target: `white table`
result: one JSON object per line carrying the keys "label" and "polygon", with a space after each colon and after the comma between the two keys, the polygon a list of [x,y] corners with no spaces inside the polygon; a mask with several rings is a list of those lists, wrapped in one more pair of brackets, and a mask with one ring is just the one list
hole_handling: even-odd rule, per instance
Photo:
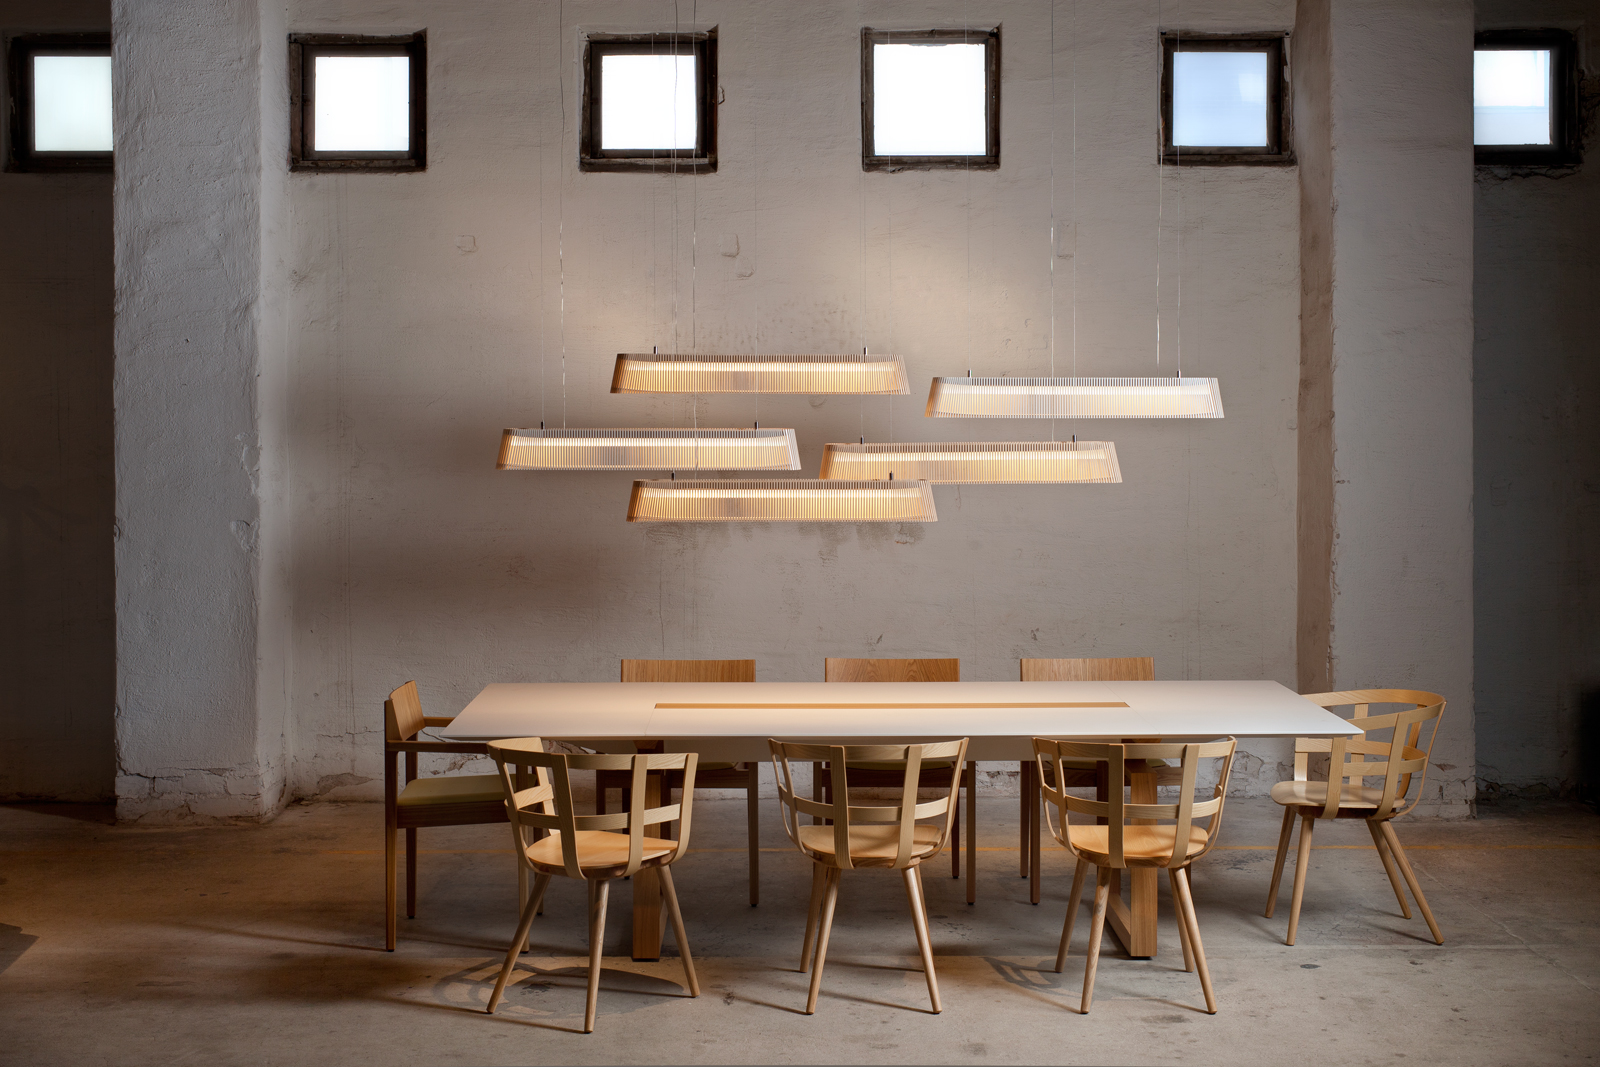
{"label": "white table", "polygon": [[[1143,682],[681,683],[497,683],[485,687],[442,734],[453,741],[483,741],[526,736],[572,741],[608,751],[632,751],[635,740],[663,741],[666,751],[695,751],[705,760],[746,761],[768,759],[767,739],[845,741],[864,744],[969,737],[968,759],[1031,762],[1033,736],[1117,741],[1123,738],[1206,739],[1217,737],[1332,737],[1358,734],[1348,722],[1271,681],[1147,681]],[[1132,955],[1155,955],[1156,871],[1132,871],[1131,908],[1113,907],[1113,927]],[[653,871],[641,871],[634,879],[634,957],[658,959],[662,928],[658,887]],[[1148,782],[1135,782],[1136,799],[1155,800],[1153,774]]]}

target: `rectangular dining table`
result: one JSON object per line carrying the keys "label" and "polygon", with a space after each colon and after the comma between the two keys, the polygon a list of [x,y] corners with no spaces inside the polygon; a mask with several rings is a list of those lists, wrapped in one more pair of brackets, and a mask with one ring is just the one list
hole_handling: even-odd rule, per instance
{"label": "rectangular dining table", "polygon": [[[487,685],[440,735],[450,740],[475,742],[529,736],[568,741],[603,751],[632,752],[637,742],[662,743],[666,752],[697,752],[702,760],[745,762],[769,759],[767,739],[870,744],[969,738],[968,760],[1032,762],[1032,737],[1114,741],[1126,739],[1203,740],[1218,737],[1333,737],[1359,734],[1348,722],[1272,681],[1141,681],[1125,682],[694,683],[499,683]],[[1117,893],[1108,918],[1115,934],[1134,957],[1156,955],[1156,870],[1133,869],[1128,904]],[[664,924],[657,873],[644,869],[634,877],[634,959],[659,959]],[[1134,776],[1132,800],[1155,801],[1154,773]]]}

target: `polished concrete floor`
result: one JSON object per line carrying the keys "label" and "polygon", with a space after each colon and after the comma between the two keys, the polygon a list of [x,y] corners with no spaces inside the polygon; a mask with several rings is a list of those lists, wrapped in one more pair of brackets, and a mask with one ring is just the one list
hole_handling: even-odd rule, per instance
{"label": "polished concrete floor", "polygon": [[1473,822],[1402,821],[1398,827],[1447,940],[1433,945],[1421,919],[1403,920],[1362,825],[1320,826],[1297,947],[1283,946],[1288,891],[1272,921],[1262,917],[1279,811],[1267,800],[1230,800],[1221,846],[1196,867],[1194,894],[1221,1010],[1206,1016],[1196,977],[1182,972],[1174,922],[1163,892],[1161,954],[1134,962],[1106,938],[1092,1013],[1076,1014],[1087,935],[1085,910],[1065,974],[1050,970],[1071,876],[1062,851],[1046,851],[1044,902],[1031,907],[1017,869],[1015,801],[982,803],[979,903],[970,908],[941,858],[926,878],[944,1012],[931,1016],[898,876],[875,871],[847,872],[818,1014],[803,1016],[807,977],[795,972],[809,881],[807,865],[768,818],[761,907],[745,904],[742,800],[697,804],[694,850],[676,869],[703,995],[687,1000],[676,957],[638,964],[627,958],[629,888],[614,893],[596,1033],[582,1035],[584,941],[582,888],[559,879],[499,1015],[481,1014],[515,916],[515,881],[505,826],[424,831],[419,917],[402,921],[399,951],[382,951],[381,809],[373,805],[296,805],[267,827],[135,829],[110,826],[104,809],[0,807],[0,1064],[98,1064],[983,1063],[1206,1064],[1581,1063],[1600,1057],[1600,818],[1584,807],[1556,805],[1489,811]]}

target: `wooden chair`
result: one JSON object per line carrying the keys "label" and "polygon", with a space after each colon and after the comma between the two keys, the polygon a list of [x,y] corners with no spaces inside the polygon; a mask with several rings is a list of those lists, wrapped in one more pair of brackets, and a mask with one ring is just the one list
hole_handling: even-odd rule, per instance
{"label": "wooden chair", "polygon": [[[1445,704],[1443,696],[1423,691],[1374,689],[1308,695],[1304,698],[1325,708],[1354,705],[1351,724],[1364,730],[1361,738],[1295,739],[1294,781],[1279,782],[1271,790],[1272,799],[1285,808],[1265,916],[1273,915],[1295,815],[1302,820],[1286,945],[1295,944],[1315,819],[1360,818],[1365,820],[1405,919],[1412,917],[1401,883],[1402,874],[1436,942],[1442,945],[1442,936],[1391,822],[1414,807],[1421,795],[1431,750]],[[1308,779],[1308,757],[1313,753],[1328,753],[1330,767],[1325,781]],[[1409,704],[1406,710],[1370,716],[1370,704]],[[1390,740],[1372,740],[1366,733],[1391,730]],[[1382,788],[1365,788],[1365,778],[1382,778]],[[1424,728],[1427,732],[1425,748],[1420,742]]]}
{"label": "wooden chair", "polygon": [[[1149,657],[1022,659],[1020,663],[1020,680],[1025,682],[1042,681],[1148,681],[1154,679],[1153,658]],[[1030,902],[1037,905],[1041,898],[1040,854],[1042,837],[1040,821],[1041,793],[1033,761],[1020,765],[1019,791],[1021,808],[1019,825],[1020,877],[1030,878]],[[1090,761],[1078,761],[1062,765],[1067,775],[1066,787],[1105,787],[1096,778],[1096,766]]]}
{"label": "wooden chair", "polygon": [[[755,682],[755,664],[753,660],[621,660],[621,682]],[[759,761],[739,763],[709,761],[699,765],[697,788],[739,789],[746,792],[749,881],[749,900],[752,907],[759,905]],[[614,788],[626,798],[629,784],[626,772],[601,772],[596,774],[596,812],[607,813],[607,793]],[[678,776],[669,773],[663,785],[662,798],[670,803],[673,791],[682,789]]]}
{"label": "wooden chair", "polygon": [[[446,776],[418,778],[418,753],[437,752],[457,755],[486,753],[484,744],[414,740],[421,728],[449,726],[453,718],[424,716],[414,680],[391,692],[385,703],[385,870],[386,874],[385,919],[386,950],[395,950],[397,929],[396,904],[397,831],[405,830],[406,882],[406,917],[414,919],[416,910],[417,829],[421,827],[482,824],[507,821],[499,777],[495,774]],[[402,752],[406,756],[403,784],[399,777],[397,758]],[[526,893],[526,877],[519,874],[519,901]]]}
{"label": "wooden chair", "polygon": [[[1091,865],[1098,870],[1080,1012],[1089,1012],[1114,870],[1142,867],[1167,869],[1183,947],[1185,971],[1198,971],[1208,1013],[1216,1013],[1216,1004],[1190,891],[1188,869],[1193,862],[1212,848],[1218,833],[1235,744],[1234,739],[1200,744],[1096,744],[1035,738],[1032,744],[1043,782],[1067,782],[1074,761],[1090,760],[1103,766],[1103,781],[1124,782],[1131,760],[1179,760],[1178,803],[1125,803],[1123,786],[1110,789],[1105,800],[1083,800],[1052,784],[1043,786],[1047,802],[1057,812],[1050,829],[1058,841],[1078,858],[1056,961],[1056,972],[1064,969],[1086,872]],[[1198,767],[1202,759],[1222,759],[1219,778],[1210,798],[1197,803],[1194,798]],[[1070,812],[1105,820],[1103,824],[1069,824]],[[1193,819],[1210,819],[1205,828],[1194,826]],[[1152,820],[1172,820],[1169,825],[1152,824]]]}
{"label": "wooden chair", "polygon": [[[553,875],[586,881],[588,890],[589,964],[584,1033],[594,1029],[610,881],[651,867],[657,870],[691,998],[700,991],[669,866],[687,852],[697,759],[696,754],[570,755],[544,752],[538,737],[490,742],[487,749],[499,768],[498,779],[510,818],[519,867],[535,876],[533,892],[525,904],[486,1012],[494,1014]],[[630,805],[626,812],[585,816],[575,814],[571,778],[572,770],[607,771],[628,776]],[[649,808],[645,802],[648,773],[681,773],[684,791],[681,803]],[[680,826],[676,841],[645,835],[648,828],[675,821]]]}
{"label": "wooden chair", "polygon": [[[825,682],[959,682],[959,659],[860,659],[825,658]],[[976,832],[975,793],[976,763],[969,765],[962,781],[967,795],[968,867],[967,904],[975,903]],[[896,788],[900,781],[898,769],[894,767],[873,768],[863,765],[852,767],[851,783],[861,787]],[[950,841],[951,848],[952,878],[961,877],[961,802],[958,794],[955,822]],[[927,767],[923,772],[927,780],[924,788],[942,788],[945,772],[941,767]],[[826,801],[827,777],[825,772],[814,777],[813,799]]]}
{"label": "wooden chair", "polygon": [[[799,971],[813,971],[805,1014],[815,1013],[842,870],[859,868],[883,868],[901,871],[920,949],[933,1013],[942,1011],[937,982],[920,873],[920,862],[940,852],[955,823],[955,798],[968,740],[936,743],[886,746],[835,746],[769,741],[786,833],[814,863],[812,887]],[[849,789],[858,785],[858,764],[882,769],[888,763],[900,767],[899,798],[893,804],[851,805]],[[829,803],[799,797],[794,787],[794,762],[826,763],[830,780]],[[918,789],[928,788],[924,765],[931,763],[938,768],[944,795],[934,801],[918,802]],[[832,821],[829,825],[800,825],[801,814]],[[923,819],[938,820],[932,824],[920,824]]]}

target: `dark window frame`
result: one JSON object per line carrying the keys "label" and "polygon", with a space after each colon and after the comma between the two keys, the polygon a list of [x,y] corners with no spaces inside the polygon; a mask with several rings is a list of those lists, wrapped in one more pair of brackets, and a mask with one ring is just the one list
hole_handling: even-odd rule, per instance
{"label": "dark window frame", "polygon": [[[998,169],[1000,164],[1001,77],[1000,26],[987,28],[935,29],[908,31],[863,28],[861,68],[862,168],[867,171],[933,170],[938,169]],[[873,49],[876,44],[916,43],[922,41],[980,43],[985,45],[986,93],[986,151],[984,155],[888,156],[877,154],[874,141],[874,76]]]}
{"label": "dark window frame", "polygon": [[[1292,115],[1293,110],[1289,31],[1269,31],[1242,33],[1205,33],[1181,31],[1160,32],[1160,129],[1161,163],[1169,165],[1285,166],[1294,165]],[[1177,146],[1172,143],[1173,129],[1174,53],[1182,51],[1266,51],[1268,55],[1267,118],[1267,146]]]}
{"label": "dark window frame", "polygon": [[1552,142],[1551,146],[1512,146],[1474,145],[1475,164],[1479,166],[1571,166],[1582,163],[1580,113],[1575,38],[1570,32],[1555,29],[1487,30],[1475,33],[1474,50],[1529,50],[1549,48],[1552,52],[1551,72]]}
{"label": "dark window frame", "polygon": [[19,34],[8,37],[6,51],[8,94],[7,138],[5,170],[13,172],[110,172],[113,168],[113,151],[77,152],[36,152],[33,148],[34,87],[32,73],[33,57],[39,55],[111,55],[111,34],[104,32],[92,33]]}
{"label": "dark window frame", "polygon": [[[426,85],[427,81],[426,30],[409,34],[384,36],[340,34],[290,34],[288,67],[290,99],[289,166],[292,171],[365,171],[403,173],[426,170]],[[314,146],[315,56],[395,56],[406,55],[411,59],[410,148],[404,152],[315,151]]]}
{"label": "dark window frame", "polygon": [[[585,36],[582,58],[583,91],[581,105],[579,168],[583,171],[710,173],[717,170],[717,29],[703,31],[626,34],[595,33]],[[603,56],[623,54],[692,55],[696,57],[696,87],[697,139],[693,149],[601,149],[601,99],[604,89],[601,73]]]}

